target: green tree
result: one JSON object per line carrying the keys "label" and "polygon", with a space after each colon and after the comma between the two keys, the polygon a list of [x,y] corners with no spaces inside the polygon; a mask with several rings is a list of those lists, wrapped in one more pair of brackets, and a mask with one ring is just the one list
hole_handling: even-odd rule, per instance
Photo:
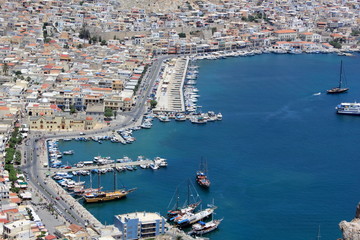
{"label": "green tree", "polygon": [[106,40],[102,40],[100,44],[102,46],[106,45],[107,44]]}
{"label": "green tree", "polygon": [[71,105],[70,108],[70,113],[73,114],[77,111],[76,110],[75,105]]}
{"label": "green tree", "polygon": [[186,34],[182,32],[182,33],[177,34],[179,35],[179,38],[186,38]]}
{"label": "green tree", "polygon": [[79,33],[79,38],[84,39],[90,39],[90,31],[87,29],[86,28],[84,24],[83,26]]}
{"label": "green tree", "polygon": [[104,116],[108,119],[113,116],[113,110],[110,108],[105,108]]}
{"label": "green tree", "polygon": [[155,108],[157,104],[157,101],[155,100],[151,100],[150,103],[151,108]]}
{"label": "green tree", "polygon": [[340,49],[342,46],[338,39],[336,39],[334,40],[329,42],[329,44],[330,44],[335,48]]}
{"label": "green tree", "polygon": [[98,39],[95,35],[94,37],[91,38],[93,44],[97,44],[96,43]]}

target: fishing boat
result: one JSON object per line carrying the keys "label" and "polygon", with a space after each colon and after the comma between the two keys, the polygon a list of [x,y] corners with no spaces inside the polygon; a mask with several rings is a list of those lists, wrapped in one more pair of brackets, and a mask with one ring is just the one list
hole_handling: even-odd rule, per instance
{"label": "fishing boat", "polygon": [[337,87],[335,87],[326,91],[330,94],[343,93],[349,90],[350,89],[342,86],[343,82],[345,79],[344,70],[343,72],[342,60],[340,66],[340,71],[339,86]]}
{"label": "fishing boat", "polygon": [[200,236],[208,233],[217,229],[223,219],[219,219],[217,220],[213,220],[209,222],[206,222],[200,221],[192,226],[192,230],[187,234],[192,235],[198,235]]}
{"label": "fishing boat", "polygon": [[338,114],[355,115],[360,115],[360,103],[353,102],[355,103],[343,103],[339,104],[336,108]]}
{"label": "fishing boat", "polygon": [[[83,197],[86,203],[104,202],[107,201],[117,200],[125,197],[130,193],[136,190],[136,188],[128,189],[128,190],[124,188],[122,189],[117,189],[116,186],[116,173],[114,170],[114,190],[112,191],[99,191],[83,194]],[[100,183],[100,175],[98,175],[98,183]]]}
{"label": "fishing boat", "polygon": [[209,188],[211,183],[210,182],[207,175],[207,162],[205,160],[201,159],[200,166],[200,171],[199,169],[196,173],[196,181],[200,186],[205,188]]}

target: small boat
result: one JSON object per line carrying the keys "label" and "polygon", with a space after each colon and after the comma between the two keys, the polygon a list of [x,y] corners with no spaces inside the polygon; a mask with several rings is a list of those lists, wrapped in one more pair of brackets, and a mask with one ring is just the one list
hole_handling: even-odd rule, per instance
{"label": "small boat", "polygon": [[73,155],[74,153],[74,151],[72,150],[67,150],[69,151],[64,151],[63,154],[66,155]]}
{"label": "small boat", "polygon": [[223,219],[218,219],[220,220],[213,220],[209,222],[206,222],[200,221],[192,226],[192,230],[187,234],[192,235],[197,235],[201,236],[217,229]]}
{"label": "small boat", "polygon": [[142,164],[139,166],[143,169],[145,169],[149,167],[150,166],[146,164]]}
{"label": "small boat", "polygon": [[155,170],[159,169],[159,165],[154,163],[151,163],[150,166],[151,169]]}
{"label": "small boat", "polygon": [[168,116],[162,115],[163,116],[159,116],[159,120],[162,122],[170,122],[170,120]]}
{"label": "small boat", "polygon": [[222,120],[222,115],[223,114],[219,113],[217,115],[217,120]]}
{"label": "small boat", "polygon": [[175,121],[185,121],[186,120],[186,116],[182,114],[179,114],[175,116]]}
{"label": "small boat", "polygon": [[128,165],[126,167],[127,170],[131,171],[135,170],[134,169],[132,166]]}
{"label": "small boat", "polygon": [[340,73],[339,86],[337,87],[335,87],[329,90],[327,90],[327,93],[332,94],[343,93],[348,91],[349,89],[350,88],[342,87],[343,82],[345,77],[343,71],[342,62],[341,60],[340,69]]}

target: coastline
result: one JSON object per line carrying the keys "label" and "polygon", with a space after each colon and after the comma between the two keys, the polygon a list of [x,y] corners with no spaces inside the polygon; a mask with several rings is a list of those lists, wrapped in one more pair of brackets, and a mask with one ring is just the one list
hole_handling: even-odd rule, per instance
{"label": "coastline", "polygon": [[[136,123],[137,124],[130,122],[130,123],[131,124],[126,127],[130,127],[135,125],[140,123],[139,122]],[[109,131],[104,129],[101,131],[106,132],[104,131],[111,132]],[[93,135],[96,135],[98,133],[93,133]],[[139,119],[137,120],[140,121],[141,118],[137,118]],[[59,138],[59,136],[56,136],[56,138]],[[91,134],[88,135],[88,134],[85,135],[90,136]],[[81,136],[79,135],[73,135],[76,136]],[[49,139],[54,139],[52,137]],[[124,128],[126,128],[125,125]]]}

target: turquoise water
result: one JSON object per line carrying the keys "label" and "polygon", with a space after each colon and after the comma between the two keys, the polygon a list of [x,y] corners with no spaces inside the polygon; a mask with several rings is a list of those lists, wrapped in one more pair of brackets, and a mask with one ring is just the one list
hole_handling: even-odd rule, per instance
{"label": "turquoise water", "polygon": [[[208,235],[212,239],[292,239],[296,240],[315,239],[320,224],[322,239],[335,239],[342,236],[337,224],[342,220],[353,218],[360,194],[359,151],[360,117],[336,115],[334,107],[340,102],[360,100],[358,74],[360,60],[358,56],[345,58],[334,55],[269,55],[198,62],[200,72],[197,86],[201,96],[198,103],[204,111],[212,110],[223,113],[223,121],[197,125],[186,122],[162,123],[155,121],[152,129],[138,131],[133,134],[138,139],[134,144],[124,145],[107,142],[100,144],[93,142],[63,142],[59,145],[61,150],[75,149],[74,156],[64,156],[64,162],[72,163],[90,160],[97,155],[110,156],[114,159],[128,156],[134,159],[140,154],[151,158],[160,156],[168,159],[169,167],[155,171],[148,169],[118,174],[118,183],[139,188],[122,201],[85,205],[88,210],[104,223],[113,224],[113,215],[135,211],[155,211],[165,214],[169,201],[180,183],[186,191],[185,181],[189,178],[193,181],[202,156],[207,159],[212,186],[208,192],[196,187],[205,205],[214,201],[217,207],[215,218],[225,218],[219,230]],[[327,95],[324,91],[336,85],[338,80],[340,59],[344,60],[344,65],[350,91],[340,95]],[[100,179],[107,190],[113,188],[113,176],[109,173]],[[323,94],[315,96],[318,91]]]}

